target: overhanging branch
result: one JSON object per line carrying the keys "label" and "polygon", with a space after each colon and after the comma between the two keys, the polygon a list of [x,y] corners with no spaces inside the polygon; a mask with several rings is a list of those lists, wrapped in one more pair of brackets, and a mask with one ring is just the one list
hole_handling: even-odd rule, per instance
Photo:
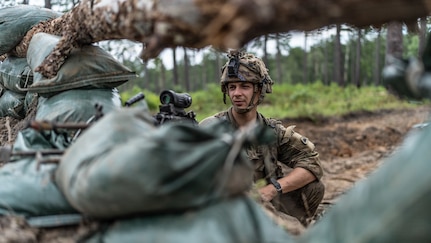
{"label": "overhanging branch", "polygon": [[169,0],[84,0],[69,12],[58,18],[50,21],[41,23],[28,32],[24,39],[15,49],[15,54],[19,56],[25,56],[28,44],[32,35],[38,32],[44,32],[62,36],[61,40],[53,51],[35,71],[39,72],[49,78],[54,76],[74,47],[105,40],[126,39],[144,43],[144,48],[140,56],[145,60],[157,57],[163,49],[171,47],[181,46],[193,48],[202,48],[206,46],[212,46],[217,49],[238,48],[256,37],[266,34],[296,30],[307,31],[338,23],[344,23],[359,27],[374,25],[380,25],[390,21],[411,22],[428,15],[431,8],[431,0],[410,1],[400,0],[267,0],[181,0],[174,1]]}

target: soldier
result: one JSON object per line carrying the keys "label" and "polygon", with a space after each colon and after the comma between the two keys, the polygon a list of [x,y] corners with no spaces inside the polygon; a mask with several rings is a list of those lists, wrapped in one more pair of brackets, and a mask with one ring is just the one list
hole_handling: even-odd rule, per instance
{"label": "soldier", "polygon": [[[254,181],[265,179],[268,184],[258,190],[263,201],[270,201],[279,210],[298,219],[303,225],[307,226],[311,218],[315,214],[319,204],[322,200],[324,195],[324,184],[320,181],[323,171],[319,159],[319,154],[314,150],[315,146],[305,137],[294,131],[294,126],[284,127],[280,121],[266,118],[257,111],[257,107],[262,101],[266,93],[271,93],[273,82],[263,61],[251,54],[230,50],[228,62],[222,67],[221,88],[223,95],[223,100],[226,105],[226,94],[233,105],[227,110],[206,118],[200,122],[200,126],[205,126],[221,119],[228,121],[235,127],[239,129],[253,122],[266,125],[272,128],[276,134],[277,140],[271,145],[247,147],[247,155],[255,165]],[[291,168],[289,172],[282,170],[282,163],[287,168]]]}

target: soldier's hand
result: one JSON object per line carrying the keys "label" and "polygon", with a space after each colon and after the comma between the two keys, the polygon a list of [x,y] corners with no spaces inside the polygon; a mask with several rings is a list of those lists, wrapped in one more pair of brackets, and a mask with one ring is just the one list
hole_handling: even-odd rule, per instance
{"label": "soldier's hand", "polygon": [[272,200],[276,197],[278,193],[275,188],[272,184],[269,184],[259,189],[259,193],[263,201],[267,201],[268,202]]}

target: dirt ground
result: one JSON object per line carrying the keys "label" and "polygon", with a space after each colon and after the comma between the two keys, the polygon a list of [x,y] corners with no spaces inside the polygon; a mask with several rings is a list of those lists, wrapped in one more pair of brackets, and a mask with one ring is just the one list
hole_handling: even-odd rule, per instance
{"label": "dirt ground", "polygon": [[[296,131],[306,136],[316,145],[325,174],[322,180],[326,187],[325,196],[319,208],[316,218],[323,217],[326,209],[336,203],[338,197],[350,189],[356,182],[367,178],[368,174],[384,163],[386,157],[394,151],[409,131],[416,125],[427,122],[431,109],[428,105],[423,107],[397,110],[381,110],[377,112],[358,112],[339,117],[323,118],[312,121],[308,119],[284,119],[285,125],[296,125]],[[27,226],[25,222],[18,218],[1,217],[0,222],[0,242],[74,242],[79,232],[85,231],[82,226],[57,229],[36,229]],[[7,118],[0,118],[0,141],[2,146],[14,140],[17,131],[25,127],[26,121]],[[306,229],[293,219],[285,215],[281,215],[268,210],[269,215],[294,235],[302,234]]]}
{"label": "dirt ground", "polygon": [[352,113],[339,118],[329,118],[314,122],[299,119],[286,122],[297,124],[296,130],[309,138],[316,145],[316,149],[319,151],[320,157],[324,171],[323,181],[326,186],[326,190],[323,202],[325,204],[331,204],[335,202],[338,197],[349,189],[355,182],[366,178],[368,174],[374,170],[399,146],[406,134],[416,126],[427,122],[431,111],[431,107],[425,106],[413,109],[391,110],[381,110],[377,112],[362,112]]}

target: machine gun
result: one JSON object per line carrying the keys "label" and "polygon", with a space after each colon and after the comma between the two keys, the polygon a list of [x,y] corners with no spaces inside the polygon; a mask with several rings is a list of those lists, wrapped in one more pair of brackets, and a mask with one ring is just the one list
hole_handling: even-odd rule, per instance
{"label": "machine gun", "polygon": [[[159,112],[153,116],[155,120],[154,124],[158,126],[168,122],[183,122],[190,123],[193,125],[197,125],[198,123],[196,119],[195,120],[196,114],[192,111],[186,112],[185,109],[191,106],[192,102],[191,96],[187,93],[177,93],[171,90],[165,90],[160,93],[160,99],[161,105],[159,105]],[[137,94],[124,103],[127,108],[128,107],[139,101],[144,99],[145,95],[141,93]]]}

